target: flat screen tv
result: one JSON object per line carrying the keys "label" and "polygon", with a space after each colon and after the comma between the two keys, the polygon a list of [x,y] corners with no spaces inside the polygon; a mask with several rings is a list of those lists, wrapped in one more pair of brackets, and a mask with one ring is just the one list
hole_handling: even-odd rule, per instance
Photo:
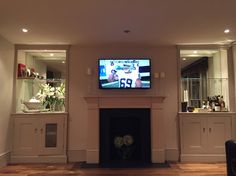
{"label": "flat screen tv", "polygon": [[99,59],[98,63],[99,71],[98,75],[99,79],[99,88],[102,89],[147,89],[151,88],[151,62],[149,58],[126,58],[118,59],[120,58],[115,59],[111,58],[101,58],[103,59]]}

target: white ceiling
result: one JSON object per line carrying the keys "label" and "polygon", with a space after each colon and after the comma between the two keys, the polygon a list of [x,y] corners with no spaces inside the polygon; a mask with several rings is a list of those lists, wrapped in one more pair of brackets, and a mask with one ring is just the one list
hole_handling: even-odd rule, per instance
{"label": "white ceiling", "polygon": [[[85,45],[120,44],[164,45],[173,44],[196,44],[223,43],[228,40],[236,40],[236,0],[0,0],[0,35],[13,43],[24,44],[76,44]],[[29,33],[22,33],[20,28],[29,28]],[[229,34],[222,33],[226,27],[232,30]],[[130,33],[124,33],[123,30],[130,30]]]}

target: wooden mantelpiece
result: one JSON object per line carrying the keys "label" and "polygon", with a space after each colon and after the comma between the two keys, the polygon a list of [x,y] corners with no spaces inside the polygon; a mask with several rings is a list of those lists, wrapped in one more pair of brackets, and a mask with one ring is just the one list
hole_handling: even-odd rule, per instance
{"label": "wooden mantelpiece", "polygon": [[87,96],[89,97],[84,97],[88,105],[92,105],[93,106],[95,105],[99,107],[100,108],[140,108],[138,107],[146,108],[150,107],[150,109],[153,104],[162,104],[165,98],[166,97],[160,96],[104,96],[100,97],[92,96]]}
{"label": "wooden mantelpiece", "polygon": [[88,116],[87,130],[88,128],[87,135],[87,139],[86,162],[89,163],[99,163],[99,109],[102,108],[150,108],[151,110],[151,153],[152,163],[161,163],[165,162],[165,142],[164,125],[164,121],[162,112],[163,108],[163,104],[165,97],[161,96],[86,96],[84,98],[87,104]]}

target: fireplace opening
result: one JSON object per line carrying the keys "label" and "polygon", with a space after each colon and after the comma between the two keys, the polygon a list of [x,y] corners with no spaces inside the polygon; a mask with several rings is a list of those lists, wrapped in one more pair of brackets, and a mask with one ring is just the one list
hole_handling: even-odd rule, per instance
{"label": "fireplace opening", "polygon": [[104,108],[100,110],[100,141],[99,164],[103,167],[131,167],[142,166],[147,165],[151,163],[151,155],[150,120],[150,108]]}

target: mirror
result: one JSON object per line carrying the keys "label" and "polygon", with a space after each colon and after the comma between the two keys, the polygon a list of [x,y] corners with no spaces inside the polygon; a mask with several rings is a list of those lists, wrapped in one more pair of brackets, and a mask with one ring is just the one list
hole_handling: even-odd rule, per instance
{"label": "mirror", "polygon": [[[16,91],[16,112],[29,112],[52,111],[58,111],[62,105],[58,105],[59,101],[64,107],[65,91],[65,87],[67,71],[66,62],[66,50],[17,50],[17,68]],[[51,109],[52,103],[54,103],[54,108]],[[37,108],[36,106],[36,102],[38,102]],[[47,92],[43,90],[48,89]],[[59,95],[57,94],[62,93]],[[48,93],[48,95],[45,94]]]}
{"label": "mirror", "polygon": [[[200,49],[202,50],[186,49],[180,49],[180,60],[181,82],[181,93],[182,111],[186,111],[187,107],[200,108],[206,108],[208,100],[212,106],[212,99],[218,97],[224,98],[224,102],[225,100],[228,107],[228,96],[228,75],[227,50],[223,49],[214,49],[208,50]],[[215,106],[214,109],[208,109],[215,111]],[[207,108],[212,108],[211,106]]]}

